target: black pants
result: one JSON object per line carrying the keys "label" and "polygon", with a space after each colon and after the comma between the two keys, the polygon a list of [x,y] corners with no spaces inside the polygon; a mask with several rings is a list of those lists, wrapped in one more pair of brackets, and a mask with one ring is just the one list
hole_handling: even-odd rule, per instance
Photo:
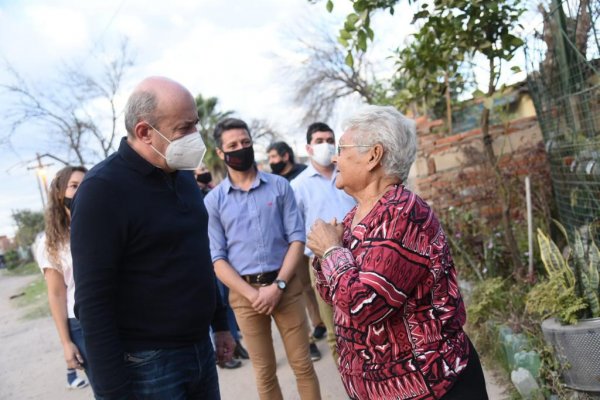
{"label": "black pants", "polygon": [[473,345],[469,339],[470,351],[469,360],[466,368],[463,370],[454,386],[440,400],[488,400],[488,397],[482,367],[477,353]]}

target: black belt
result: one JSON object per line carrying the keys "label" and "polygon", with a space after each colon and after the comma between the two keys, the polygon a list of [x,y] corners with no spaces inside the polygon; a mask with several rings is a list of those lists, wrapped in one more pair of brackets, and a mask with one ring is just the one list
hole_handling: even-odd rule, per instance
{"label": "black belt", "polygon": [[247,282],[251,284],[255,284],[268,285],[272,284],[277,277],[280,270],[275,271],[267,272],[256,274],[247,275],[243,275],[242,278]]}

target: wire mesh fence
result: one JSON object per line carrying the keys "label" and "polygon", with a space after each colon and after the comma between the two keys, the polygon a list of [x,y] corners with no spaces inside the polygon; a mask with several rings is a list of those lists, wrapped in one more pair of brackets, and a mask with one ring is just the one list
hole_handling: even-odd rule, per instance
{"label": "wire mesh fence", "polygon": [[560,220],[569,230],[580,229],[600,220],[600,39],[599,8],[597,2],[582,0],[578,2],[553,0],[544,16],[543,26],[528,43],[526,51],[529,87],[533,99],[551,167],[551,177]]}

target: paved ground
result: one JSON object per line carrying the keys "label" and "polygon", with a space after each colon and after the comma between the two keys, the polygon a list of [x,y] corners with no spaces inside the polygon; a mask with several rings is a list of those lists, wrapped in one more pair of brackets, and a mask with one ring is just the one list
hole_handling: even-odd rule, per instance
{"label": "paved ground", "polygon": [[[65,390],[65,368],[59,341],[51,318],[47,317],[30,321],[20,320],[23,310],[15,308],[9,297],[22,291],[21,289],[31,282],[36,276],[8,277],[0,274],[0,400],[25,400],[30,399],[43,400],[71,400],[94,399],[90,389],[71,391]],[[219,378],[223,400],[257,400],[251,363],[246,360],[241,368],[234,370],[219,370]],[[315,363],[320,382],[323,399],[347,399],[332,359],[325,342],[321,340],[318,345],[323,354],[323,359]],[[287,364],[279,335],[275,334],[274,340],[278,357],[278,373],[280,384],[283,389],[285,399],[299,399],[296,389],[293,374]],[[502,391],[488,375],[488,389],[491,400],[503,400]]]}

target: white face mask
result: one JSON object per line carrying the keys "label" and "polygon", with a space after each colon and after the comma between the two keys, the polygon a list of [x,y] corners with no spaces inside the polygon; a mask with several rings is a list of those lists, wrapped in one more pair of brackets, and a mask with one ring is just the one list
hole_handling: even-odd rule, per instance
{"label": "white face mask", "polygon": [[194,170],[199,166],[203,159],[206,152],[206,147],[199,132],[189,133],[182,137],[172,141],[168,139],[159,131],[155,128],[151,126],[159,135],[170,144],[167,146],[166,155],[161,154],[153,145],[152,148],[154,151],[165,159],[168,166],[173,169],[180,170]]}
{"label": "white face mask", "polygon": [[312,160],[318,164],[324,167],[329,167],[332,163],[332,157],[335,153],[335,148],[334,144],[324,143],[319,144],[311,145],[313,151]]}

